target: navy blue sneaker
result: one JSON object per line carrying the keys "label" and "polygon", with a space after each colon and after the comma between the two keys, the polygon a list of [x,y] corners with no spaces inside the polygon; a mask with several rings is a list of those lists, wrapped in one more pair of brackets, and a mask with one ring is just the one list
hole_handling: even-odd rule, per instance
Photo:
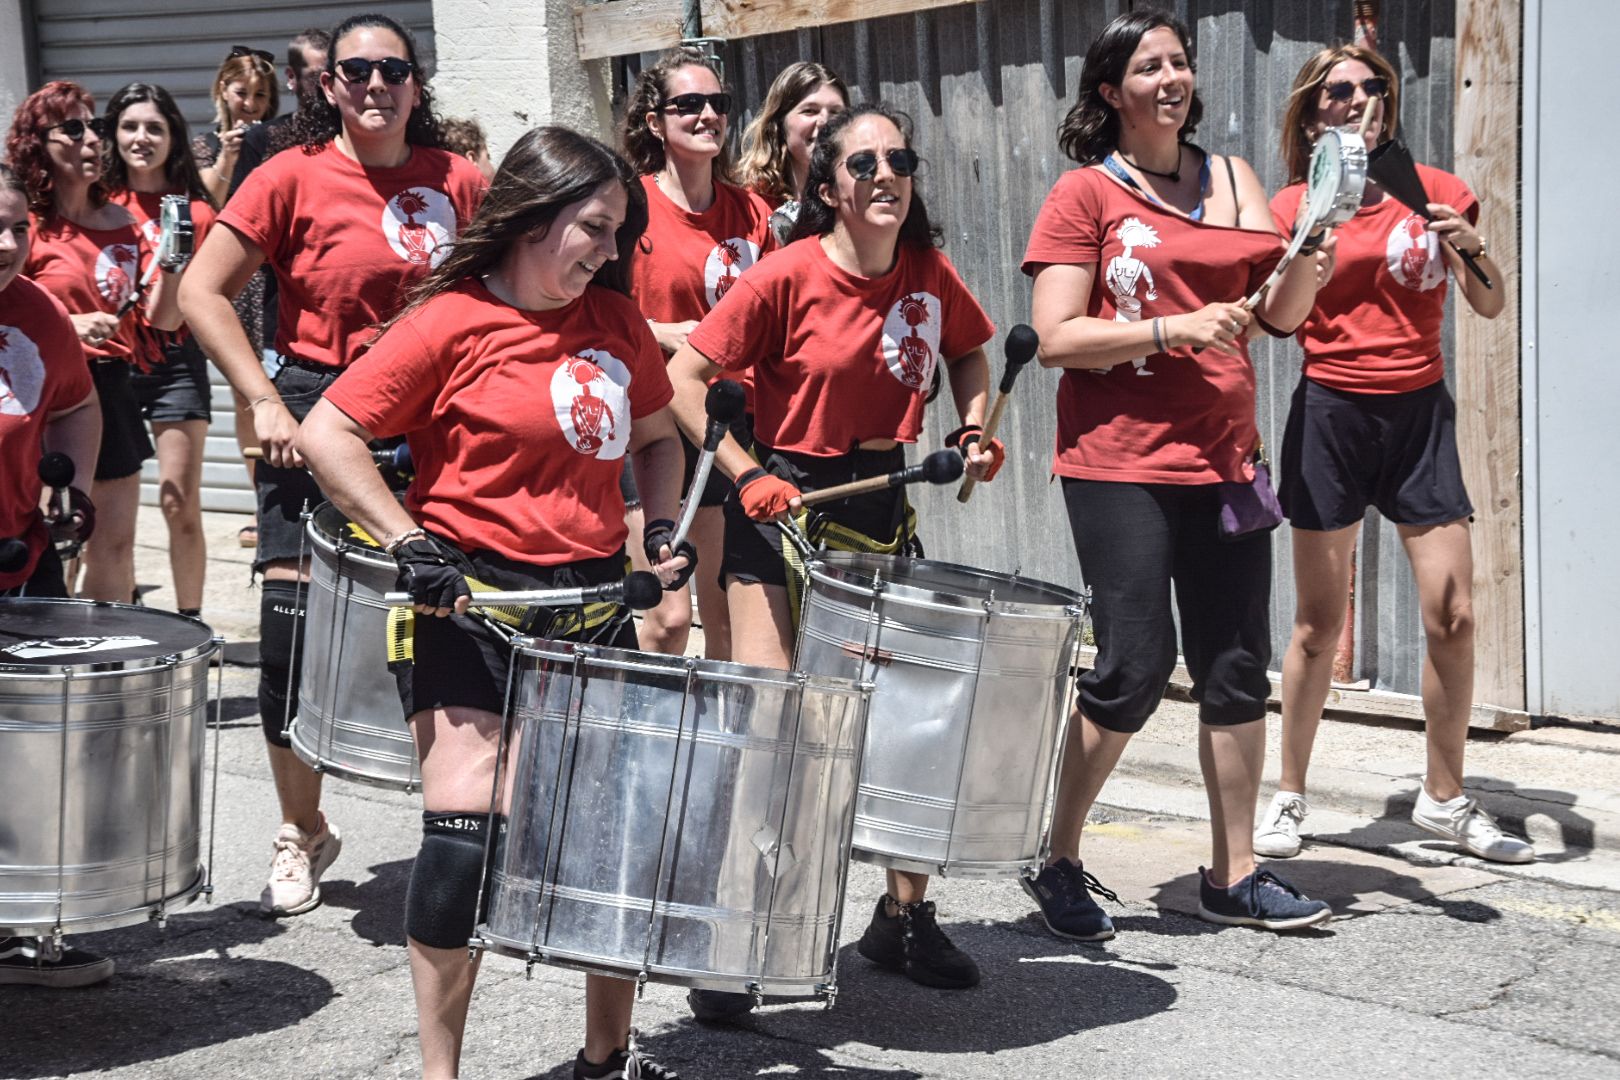
{"label": "navy blue sneaker", "polygon": [[1329,921],[1334,915],[1327,902],[1309,899],[1297,889],[1269,870],[1260,869],[1224,888],[1213,885],[1205,868],[1199,867],[1200,895],[1199,914],[1204,920],[1218,924],[1248,926],[1280,931],[1305,928]]}
{"label": "navy blue sneaker", "polygon": [[1072,940],[1094,942],[1107,940],[1115,937],[1115,929],[1109,917],[1090,895],[1095,893],[1114,903],[1120,902],[1117,894],[1104,886],[1080,864],[1064,858],[1044,867],[1033,879],[1026,875],[1020,875],[1020,884],[1038,905],[1044,922],[1054,935]]}

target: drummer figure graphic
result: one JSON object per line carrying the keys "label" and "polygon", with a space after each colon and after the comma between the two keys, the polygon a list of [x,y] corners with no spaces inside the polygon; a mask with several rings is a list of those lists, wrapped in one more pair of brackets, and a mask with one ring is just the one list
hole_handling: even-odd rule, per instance
{"label": "drummer figure graphic", "polygon": [[[1161,242],[1156,230],[1136,217],[1128,217],[1115,233],[1124,247],[1123,253],[1109,260],[1105,272],[1105,283],[1114,296],[1116,309],[1115,322],[1139,322],[1142,316],[1141,300],[1137,296],[1138,284],[1145,280],[1146,288],[1145,299],[1158,300],[1152,272],[1144,262],[1133,255],[1134,248],[1154,248]],[[1154,373],[1146,369],[1147,357],[1140,357],[1132,360],[1138,376],[1149,376]]]}

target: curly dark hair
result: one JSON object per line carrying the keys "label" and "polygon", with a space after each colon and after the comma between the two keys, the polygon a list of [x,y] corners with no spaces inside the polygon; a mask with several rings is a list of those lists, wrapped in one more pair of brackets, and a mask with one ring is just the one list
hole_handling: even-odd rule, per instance
{"label": "curly dark hair", "polygon": [[[1082,68],[1078,98],[1057,129],[1058,142],[1064,153],[1081,165],[1096,164],[1118,147],[1119,119],[1117,113],[1102,97],[1100,87],[1105,84],[1117,87],[1123,81],[1130,58],[1146,33],[1159,28],[1169,28],[1176,33],[1192,68],[1196,72],[1195,52],[1187,26],[1167,12],[1148,9],[1130,12],[1113,19],[1090,45]],[[1202,117],[1203,106],[1195,88],[1186,119],[1178,134],[1181,142],[1189,141]]]}
{"label": "curly dark hair", "polygon": [[[843,145],[846,132],[857,121],[866,116],[878,116],[891,122],[900,132],[908,148],[912,147],[912,122],[906,114],[876,101],[857,105],[831,117],[823,128],[814,146],[792,240],[831,233],[836,225],[836,210],[819,195],[822,186],[835,184],[835,170],[845,156]],[[909,208],[899,232],[899,242],[919,247],[939,247],[942,243],[942,230],[931,221],[922,197],[918,181],[914,175]]]}
{"label": "curly dark hair", "polygon": [[[51,165],[45,146],[47,129],[70,118],[80,107],[94,115],[94,98],[80,84],[64,81],[52,81],[31,94],[16,110],[5,144],[6,158],[26,188],[30,211],[42,216],[54,213]],[[89,201],[96,209],[106,204],[108,190],[104,179],[98,179],[89,188]]]}
{"label": "curly dark hair", "polygon": [[604,143],[561,126],[545,126],[530,130],[518,139],[504,157],[475,216],[457,238],[450,254],[412,291],[408,305],[388,325],[467,278],[478,278],[496,269],[512,245],[538,229],[542,237],[565,207],[589,198],[604,183],[615,180],[627,193],[627,213],[614,238],[618,257],[601,265],[591,282],[629,296],[631,257],[648,223],[646,196],[631,165]]}
{"label": "curly dark hair", "polygon": [[[396,35],[403,43],[420,92],[420,101],[412,111],[407,124],[405,138],[409,145],[445,149],[443,131],[433,108],[433,95],[425,79],[414,37],[400,24],[387,16],[375,13],[364,13],[345,19],[332,32],[324,71],[336,80],[336,55],[344,37],[356,30],[369,28],[386,30]],[[296,112],[286,126],[291,129],[281,141],[290,146],[301,146],[305,153],[316,153],[340,133],[342,125],[340,111],[321,94]]]}
{"label": "curly dark hair", "polygon": [[[724,91],[726,85],[721,72],[713,60],[700,51],[682,48],[668,52],[654,65],[641,71],[626,102],[621,122],[621,145],[623,154],[640,175],[656,173],[665,167],[664,145],[645,120],[648,112],[657,112],[659,103],[666,98],[669,78],[678,71],[688,67],[702,67],[713,73]],[[729,183],[734,181],[728,143],[722,143],[720,151],[713,161],[713,179]]]}
{"label": "curly dark hair", "polygon": [[128,166],[117,149],[117,129],[123,112],[133,104],[152,103],[164,118],[169,133],[170,149],[164,164],[165,176],[172,191],[186,194],[188,198],[215,205],[201,179],[192,151],[188,126],[171,95],[161,86],[137,82],[129,84],[115,92],[108,103],[104,115],[108,130],[106,164],[103,178],[111,191],[129,188]]}

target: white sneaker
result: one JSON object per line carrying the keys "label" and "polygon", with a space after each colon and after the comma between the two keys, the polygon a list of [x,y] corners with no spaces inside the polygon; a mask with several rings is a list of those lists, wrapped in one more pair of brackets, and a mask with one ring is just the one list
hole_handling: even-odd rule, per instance
{"label": "white sneaker", "polygon": [[1535,850],[1528,842],[1505,833],[1489,814],[1472,798],[1462,795],[1444,803],[1434,800],[1425,789],[1420,789],[1412,815],[1413,823],[1424,830],[1458,844],[1471,854],[1486,860],[1508,863],[1529,863],[1535,860]]}
{"label": "white sneaker", "polygon": [[269,882],[261,894],[260,907],[263,913],[273,916],[297,915],[311,910],[321,903],[319,879],[341,851],[341,839],[337,830],[331,827],[323,813],[320,830],[311,837],[292,823],[283,823],[273,843],[274,851]]}
{"label": "white sneaker", "polygon": [[1255,854],[1272,858],[1288,858],[1296,856],[1301,850],[1300,826],[1308,812],[1308,804],[1302,794],[1279,790],[1274,796],[1255,829],[1253,844]]}

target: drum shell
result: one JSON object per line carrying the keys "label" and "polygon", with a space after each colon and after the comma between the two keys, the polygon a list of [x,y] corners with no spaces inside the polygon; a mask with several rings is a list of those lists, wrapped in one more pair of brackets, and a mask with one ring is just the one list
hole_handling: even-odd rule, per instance
{"label": "drum shell", "polygon": [[872,682],[874,688],[853,839],[854,857],[905,871],[963,877],[994,877],[1014,874],[1040,860],[1058,742],[1066,722],[1072,665],[1083,615],[1083,597],[1053,585],[944,563],[837,552],[812,563],[803,606],[797,660],[798,669]]}
{"label": "drum shell", "polygon": [[[205,628],[167,613],[143,611],[140,617],[183,621],[199,631],[205,645],[141,660],[68,664],[52,669],[0,669],[0,875],[0,935],[47,936],[54,931],[83,932],[142,923],[191,901],[207,881],[199,851],[204,741],[207,722],[209,661],[219,647]],[[101,615],[142,609],[77,601],[31,601],[97,609]]]}
{"label": "drum shell", "polygon": [[490,877],[484,941],[502,952],[594,971],[712,989],[799,996],[830,990],[867,695],[850,683],[724,663],[540,642],[520,650],[506,799],[510,824]]}
{"label": "drum shell", "polygon": [[382,596],[395,588],[399,571],[394,560],[382,552],[344,537],[340,531],[348,525],[331,504],[324,504],[305,522],[311,557],[311,576],[305,592],[305,615],[301,632],[302,668],[297,711],[287,731],[294,752],[310,766],[340,778],[397,790],[416,791],[421,787],[418,757],[394,676],[387,666],[386,638],[389,610]]}

